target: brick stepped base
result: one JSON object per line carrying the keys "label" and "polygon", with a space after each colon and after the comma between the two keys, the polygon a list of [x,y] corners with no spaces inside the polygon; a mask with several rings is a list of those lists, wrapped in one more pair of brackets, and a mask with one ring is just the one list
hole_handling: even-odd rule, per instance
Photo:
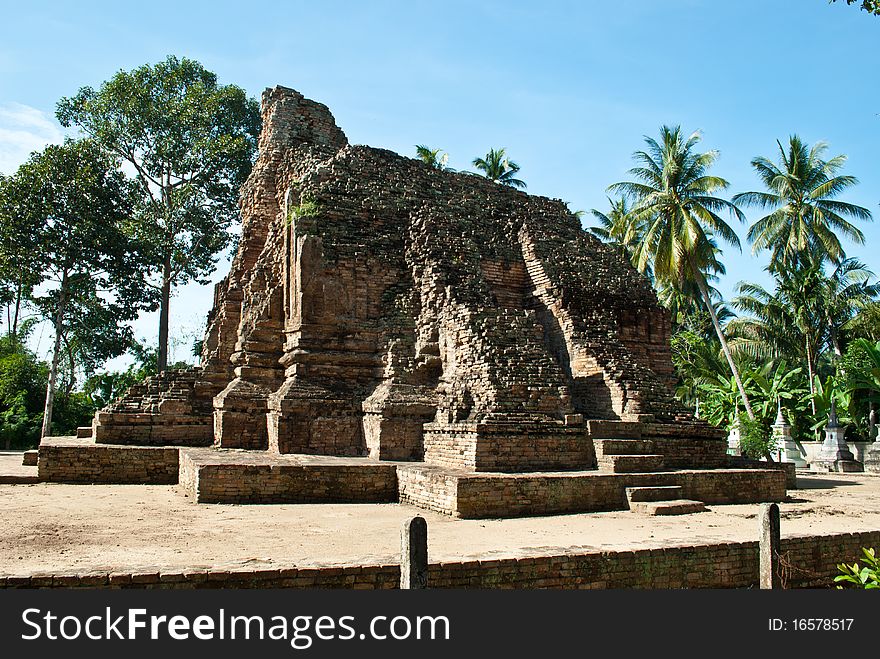
{"label": "brick stepped base", "polygon": [[648,502],[665,501],[682,498],[682,488],[678,485],[671,486],[631,487],[626,487],[626,495],[628,502]]}
{"label": "brick stepped base", "polygon": [[211,416],[182,414],[174,415],[142,413],[101,412],[96,413],[94,432],[89,434],[98,444],[107,444],[141,446],[212,446],[214,439],[213,419]]}
{"label": "brick stepped base", "polygon": [[605,473],[596,471],[513,474],[463,472],[425,465],[398,465],[397,474],[401,503],[406,503],[462,518],[510,517],[619,510],[627,510],[629,506],[625,488],[656,488],[664,486],[678,486],[673,496],[714,504],[770,502],[783,500],[786,496],[785,475],[781,471],[747,469],[685,470],[650,473]]}
{"label": "brick stepped base", "polygon": [[644,425],[639,422],[631,422],[612,420],[597,420],[593,419],[586,422],[589,435],[594,438],[608,438],[639,439],[641,438]]}
{"label": "brick stepped base", "polygon": [[74,483],[129,484],[175,484],[178,479],[178,449],[173,447],[131,446],[96,444],[92,440],[72,437],[52,437],[43,439],[39,447],[38,466],[39,481]]}
{"label": "brick stepped base", "polygon": [[285,454],[229,449],[199,449],[181,448],[179,481],[185,494],[198,503],[377,503],[397,502],[398,497],[396,463],[375,461],[368,458],[344,458],[325,456]]}
{"label": "brick stepped base", "polygon": [[[661,471],[664,465],[663,455],[654,453],[654,442],[639,438],[611,437],[613,438],[593,438],[598,467],[601,471],[615,473],[642,473]],[[612,430],[603,427],[604,431]]]}
{"label": "brick stepped base", "polygon": [[647,473],[659,471],[663,469],[664,461],[662,455],[652,454],[623,454],[619,455],[608,455],[598,462],[600,470],[615,473]]}
{"label": "brick stepped base", "polygon": [[676,515],[687,514],[704,511],[706,507],[702,501],[689,500],[683,497],[683,488],[679,486],[654,486],[652,487],[627,487],[625,491],[629,509],[634,512],[651,515]]}
{"label": "brick stepped base", "polygon": [[705,511],[705,507],[704,502],[684,499],[677,499],[665,501],[654,501],[630,502],[630,509],[634,512],[655,516],[678,515],[687,514]]}

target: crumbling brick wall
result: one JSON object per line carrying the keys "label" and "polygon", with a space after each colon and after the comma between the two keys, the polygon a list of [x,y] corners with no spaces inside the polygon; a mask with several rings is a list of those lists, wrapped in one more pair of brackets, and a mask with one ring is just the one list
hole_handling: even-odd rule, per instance
{"label": "crumbling brick wall", "polygon": [[592,453],[571,444],[573,418],[596,418],[670,422],[693,421],[671,394],[670,323],[649,282],[615,249],[589,236],[562,201],[529,195],[469,173],[444,172],[386,150],[350,145],[327,108],[290,89],[279,87],[264,92],[259,158],[242,193],[242,238],[229,275],[217,288],[202,355],[202,392],[213,396],[213,432],[219,446],[402,459],[425,458],[424,423],[431,422],[439,435],[464,436],[455,424],[483,424],[468,442],[487,436],[498,446],[498,427],[514,445],[504,452],[508,464],[495,464],[485,446],[465,450],[500,469],[516,470],[547,463],[528,446],[526,427],[562,442],[545,450],[590,457]]}

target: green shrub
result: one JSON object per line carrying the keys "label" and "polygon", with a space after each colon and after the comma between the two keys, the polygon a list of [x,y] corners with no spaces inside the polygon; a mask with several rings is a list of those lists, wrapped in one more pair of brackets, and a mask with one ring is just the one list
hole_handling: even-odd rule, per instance
{"label": "green shrub", "polygon": [[759,459],[768,455],[774,447],[774,440],[771,435],[769,428],[761,421],[754,421],[747,419],[740,419],[740,430],[741,450],[744,456],[753,459]]}
{"label": "green shrub", "polygon": [[[834,582],[839,583],[848,584],[852,587],[867,589],[880,589],[880,559],[877,558],[874,548],[867,549],[863,548],[864,560],[865,566],[861,567],[857,561],[854,565],[842,564],[838,564],[838,570],[842,573],[834,578]],[[842,585],[838,585],[839,590],[845,587]]]}
{"label": "green shrub", "polygon": [[292,207],[288,209],[287,223],[290,224],[294,219],[318,216],[321,211],[320,205],[316,202],[309,199],[305,199],[297,206]]}

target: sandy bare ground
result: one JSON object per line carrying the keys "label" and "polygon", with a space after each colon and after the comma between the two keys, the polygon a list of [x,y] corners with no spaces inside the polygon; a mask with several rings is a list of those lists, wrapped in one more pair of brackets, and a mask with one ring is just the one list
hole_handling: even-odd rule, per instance
{"label": "sandy bare ground", "polygon": [[[122,571],[145,567],[165,569],[185,567],[241,566],[260,567],[393,561],[398,550],[400,522],[416,513],[425,516],[429,525],[430,559],[436,561],[524,555],[553,548],[628,549],[670,546],[703,542],[753,540],[757,538],[757,505],[712,506],[708,512],[676,517],[644,517],[628,511],[501,520],[458,520],[403,505],[195,505],[173,486],[37,484],[0,485],[0,574],[64,573],[100,570]],[[789,491],[791,501],[782,504],[782,535],[812,534],[880,530],[880,477],[860,475],[800,475],[799,490]]]}

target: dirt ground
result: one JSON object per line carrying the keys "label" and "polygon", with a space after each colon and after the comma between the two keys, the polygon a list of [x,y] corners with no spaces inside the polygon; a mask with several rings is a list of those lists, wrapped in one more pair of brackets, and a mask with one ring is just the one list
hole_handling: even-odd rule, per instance
{"label": "dirt ground", "polygon": [[[0,485],[0,574],[63,573],[97,570],[128,570],[145,567],[261,567],[394,561],[399,547],[399,529],[404,519],[417,513],[427,518],[431,561],[523,555],[552,548],[629,549],[670,546],[708,541],[737,541],[758,539],[757,505],[711,506],[707,512],[675,517],[645,517],[627,511],[500,520],[459,520],[404,505],[228,505],[194,504],[172,486],[36,484]],[[860,475],[800,475],[798,479],[800,489],[789,491],[790,501],[781,504],[783,536],[873,530],[880,530],[880,477]],[[0,463],[10,461],[12,456],[1,456]]]}

